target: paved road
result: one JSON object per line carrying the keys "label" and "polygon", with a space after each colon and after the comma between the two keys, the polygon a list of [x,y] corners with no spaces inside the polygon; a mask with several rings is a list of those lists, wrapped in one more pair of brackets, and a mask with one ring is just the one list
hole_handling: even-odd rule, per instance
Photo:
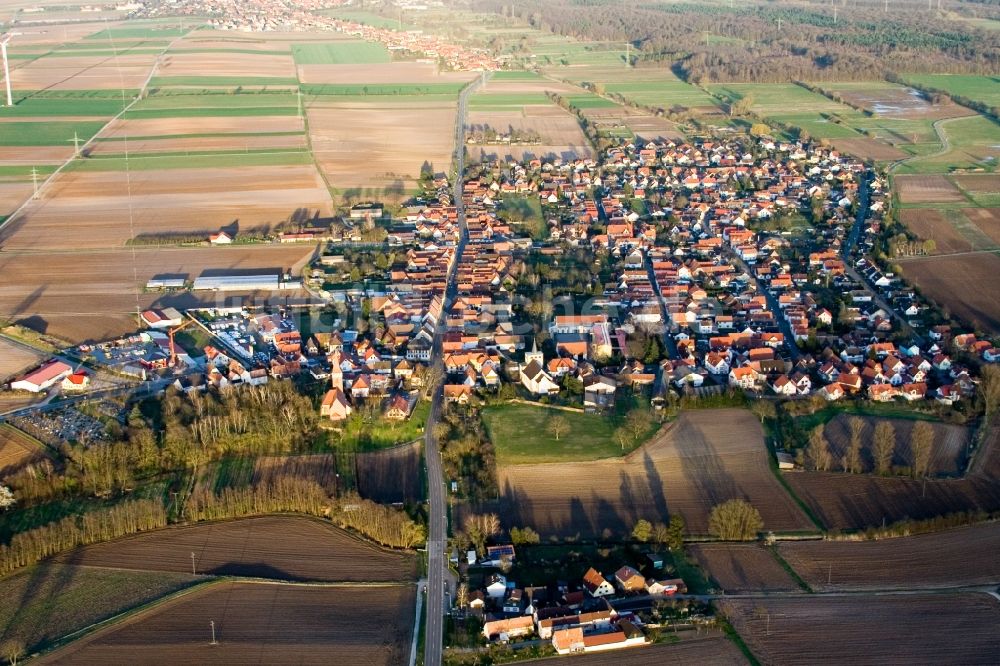
{"label": "paved road", "polygon": [[870,179],[864,178],[861,182],[859,189],[858,210],[855,222],[847,236],[842,248],[842,258],[845,264],[847,275],[863,287],[872,297],[873,301],[881,308],[890,314],[899,324],[901,330],[912,339],[920,344],[924,344],[924,338],[915,331],[904,316],[900,313],[886,300],[882,296],[878,290],[854,268],[855,258],[852,256],[868,217],[870,196]]}
{"label": "paved road", "polygon": [[[443,632],[446,587],[454,584],[447,561],[447,513],[445,481],[442,473],[440,451],[434,433],[436,424],[440,416],[443,397],[443,367],[441,351],[441,332],[443,320],[437,323],[432,365],[440,370],[435,374],[442,378],[437,385],[430,388],[432,399],[430,411],[425,426],[425,454],[429,499],[429,525],[427,545],[428,564],[427,609],[424,661],[425,666],[439,666],[442,662]],[[449,272],[446,302],[450,302],[456,292],[455,271],[469,237],[462,198],[465,161],[464,130],[468,97],[488,75],[467,86],[460,94],[455,132],[455,163],[457,167],[453,194],[461,233],[454,262]],[[453,598],[453,590],[448,592],[449,598]]]}
{"label": "paved road", "polygon": [[801,355],[801,351],[798,346],[793,332],[789,323],[785,317],[777,298],[762,281],[757,278],[756,274],[749,265],[745,262],[728,246],[724,246],[724,250],[731,261],[741,270],[746,273],[755,284],[759,293],[765,296],[768,308],[773,314],[780,331],[784,336],[785,341],[793,362],[797,361]]}

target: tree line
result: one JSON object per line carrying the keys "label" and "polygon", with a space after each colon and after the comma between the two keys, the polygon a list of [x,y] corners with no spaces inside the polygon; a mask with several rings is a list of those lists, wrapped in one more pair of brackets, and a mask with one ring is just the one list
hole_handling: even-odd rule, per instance
{"label": "tree line", "polygon": [[34,564],[49,556],[80,546],[110,540],[139,532],[165,527],[167,523],[167,513],[162,501],[155,499],[139,499],[126,501],[112,507],[99,509],[72,516],[14,535],[8,544],[0,546],[0,575],[6,574],[18,568]]}

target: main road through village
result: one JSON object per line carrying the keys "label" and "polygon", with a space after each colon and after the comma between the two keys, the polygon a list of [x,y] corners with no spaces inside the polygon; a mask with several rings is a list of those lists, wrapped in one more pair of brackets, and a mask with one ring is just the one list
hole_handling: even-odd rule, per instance
{"label": "main road through village", "polygon": [[[429,500],[429,521],[427,545],[426,627],[425,631],[424,666],[439,666],[442,662],[443,633],[446,587],[453,583],[446,556],[447,534],[446,491],[441,464],[440,450],[434,434],[436,424],[440,416],[443,393],[443,367],[440,336],[445,308],[437,323],[432,365],[438,370],[430,375],[439,378],[433,387],[431,407],[425,426],[425,454]],[[461,233],[453,262],[449,271],[445,304],[451,302],[455,295],[455,272],[468,239],[463,200],[463,177],[465,165],[465,123],[468,96],[489,77],[485,74],[460,92],[456,119],[454,192],[453,196]],[[448,590],[448,597],[452,598],[454,590]]]}

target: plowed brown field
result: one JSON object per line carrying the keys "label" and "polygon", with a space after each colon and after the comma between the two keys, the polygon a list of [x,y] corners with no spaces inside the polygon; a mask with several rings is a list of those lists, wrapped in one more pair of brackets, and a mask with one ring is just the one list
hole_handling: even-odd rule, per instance
{"label": "plowed brown field", "polygon": [[782,487],[771,472],[759,422],[745,409],[685,411],[676,423],[664,429],[650,442],[624,458],[589,462],[502,466],[498,471],[502,497],[498,511],[506,526],[530,525],[544,536],[599,535],[606,529],[619,534],[630,531],[636,520],[665,521],[670,513],[682,515],[691,534],[707,534],[709,513],[715,505],[732,498],[746,498],[762,513],[765,529],[779,531],[809,530],[815,528]]}
{"label": "plowed brown field", "polygon": [[894,184],[899,189],[900,199],[903,203],[948,202],[956,202],[965,200],[960,191],[944,175],[904,175],[894,177]]}
{"label": "plowed brown field", "polygon": [[995,243],[1000,244],[1000,208],[968,208],[961,211],[964,216]]}
{"label": "plowed brown field", "polygon": [[46,455],[42,445],[20,431],[7,424],[0,424],[0,481],[6,475],[18,470],[24,466],[44,459]]}
{"label": "plowed brown field", "polygon": [[484,156],[523,160],[525,155],[538,156],[556,155],[565,159],[591,156],[593,153],[576,119],[568,112],[554,105],[546,106],[526,106],[514,111],[469,112],[468,116],[467,131],[488,126],[499,132],[534,130],[541,137],[541,143],[537,145],[482,145],[468,144],[467,148],[473,159],[480,159]]}
{"label": "plowed brown field", "polygon": [[358,453],[356,459],[356,480],[358,491],[362,496],[380,502],[388,503],[421,501],[424,497],[422,478],[423,459],[422,459],[420,442],[378,451]]}
{"label": "plowed brown field", "polygon": [[[151,277],[166,274],[179,274],[193,279],[207,270],[283,270],[295,273],[312,254],[314,246],[276,245],[178,248],[143,247],[132,249],[53,252],[0,252],[0,317],[31,325],[34,329],[74,342],[105,339],[136,330],[137,287],[140,291]],[[180,307],[192,307],[250,295],[246,293],[195,292],[175,295],[140,292],[137,305],[144,309],[156,303]],[[307,298],[301,291],[270,295],[280,300]]]}
{"label": "plowed brown field", "polygon": [[136,90],[140,88],[148,76],[156,58],[156,54],[140,54],[136,55],[53,57],[43,57],[11,71],[11,80],[13,88],[23,90],[115,90],[119,89]]}
{"label": "plowed brown field", "polygon": [[[412,635],[415,587],[409,586],[370,588],[327,588],[245,583],[222,583],[190,592],[89,636],[39,660],[41,664],[97,665],[134,663],[155,664],[202,663],[231,664],[363,664],[393,666],[406,662]],[[217,645],[211,645],[209,621],[214,622]]]}
{"label": "plowed brown field", "polygon": [[6,250],[43,249],[48,250],[93,249],[123,246],[132,235],[172,233],[201,234],[215,233],[221,227],[236,224],[244,231],[259,230],[287,220],[300,209],[324,216],[331,214],[331,200],[323,182],[313,165],[204,169],[175,169],[131,172],[106,172],[72,171],[61,174],[4,229],[0,239]]}
{"label": "plowed brown field", "polygon": [[871,541],[836,541],[780,542],[778,550],[792,568],[816,590],[848,590],[951,587],[1000,584],[1000,559],[996,555],[1000,550],[1000,523],[995,522],[936,533]]}
{"label": "plowed brown field", "polygon": [[[615,651],[611,653],[600,653],[573,657],[570,663],[574,666],[605,666],[610,663],[620,666],[648,666],[652,664],[676,664],[680,665],[707,664],[714,666],[740,666],[748,663],[735,644],[723,636],[713,633],[683,639],[676,644],[658,644]],[[564,656],[532,662],[542,666],[566,665],[567,660]]]}
{"label": "plowed brown field", "polygon": [[726,593],[753,592],[796,592],[802,590],[794,579],[765,547],[757,544],[739,544],[707,543],[693,545],[690,550],[699,564]]}
{"label": "plowed brown field", "polygon": [[169,77],[211,76],[216,77],[271,77],[292,78],[296,76],[295,67],[291,54],[281,55],[234,53],[168,53],[162,60],[156,76]]}
{"label": "plowed brown field", "polygon": [[994,428],[976,459],[971,472],[963,479],[932,479],[925,482],[909,478],[887,478],[864,474],[796,472],[786,474],[785,478],[794,491],[828,529],[861,529],[889,524],[906,519],[926,519],[957,512],[974,511],[999,511],[1000,505],[1000,429]]}
{"label": "plowed brown field", "polygon": [[833,139],[834,146],[839,150],[861,158],[879,161],[897,160],[907,156],[906,153],[895,147],[877,140],[865,137],[865,138]]}
{"label": "plowed brown field", "polygon": [[373,197],[382,192],[401,197],[414,188],[425,160],[436,171],[448,171],[452,160],[456,111],[456,103],[420,102],[417,96],[412,103],[389,102],[381,105],[376,101],[371,103],[311,104],[307,110],[312,147],[319,165],[335,188],[370,193]]}
{"label": "plowed brown field", "polygon": [[248,127],[247,117],[207,117],[185,118],[130,119],[113,121],[99,136],[103,138],[117,138],[171,136],[196,133],[201,134],[218,134],[241,133],[303,132],[304,128],[304,119],[294,116],[253,116],[252,127]]}
{"label": "plowed brown field", "polygon": [[416,559],[413,554],[383,549],[318,520],[296,517],[271,516],[216,523],[206,523],[146,533],[110,542],[88,546],[58,556],[55,560],[85,566],[191,573],[192,569],[191,553],[195,555],[195,571],[200,574],[249,576],[282,580],[340,582],[388,582],[414,580],[416,573]]}
{"label": "plowed brown field", "polygon": [[900,213],[900,221],[921,239],[930,239],[935,241],[936,247],[934,254],[946,254],[969,251],[972,247],[968,240],[964,238],[946,216],[960,215],[959,211],[942,211],[935,209],[902,209]]}
{"label": "plowed brown field", "polygon": [[796,598],[739,600],[727,599],[720,604],[735,629],[762,663],[790,665],[881,663],[904,664],[915,663],[994,664],[1000,647],[1000,602],[986,594],[927,595],[826,597],[804,596]]}
{"label": "plowed brown field", "polygon": [[36,353],[0,337],[0,383],[6,382],[10,378],[39,363],[44,356],[40,353]]}
{"label": "plowed brown field", "polygon": [[949,308],[952,314],[965,320],[974,326],[1000,333],[1000,256],[990,252],[977,253],[951,257],[914,258],[900,263],[906,278],[921,289],[922,293],[940,306]]}

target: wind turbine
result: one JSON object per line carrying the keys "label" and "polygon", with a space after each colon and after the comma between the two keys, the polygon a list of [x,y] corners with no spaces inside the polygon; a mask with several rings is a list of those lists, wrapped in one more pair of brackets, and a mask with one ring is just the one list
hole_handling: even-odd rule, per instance
{"label": "wind turbine", "polygon": [[7,47],[12,35],[9,33],[5,33],[0,39],[0,52],[2,52],[3,65],[4,69],[4,77],[6,89],[6,106],[10,107],[13,106],[12,97],[7,51]]}

